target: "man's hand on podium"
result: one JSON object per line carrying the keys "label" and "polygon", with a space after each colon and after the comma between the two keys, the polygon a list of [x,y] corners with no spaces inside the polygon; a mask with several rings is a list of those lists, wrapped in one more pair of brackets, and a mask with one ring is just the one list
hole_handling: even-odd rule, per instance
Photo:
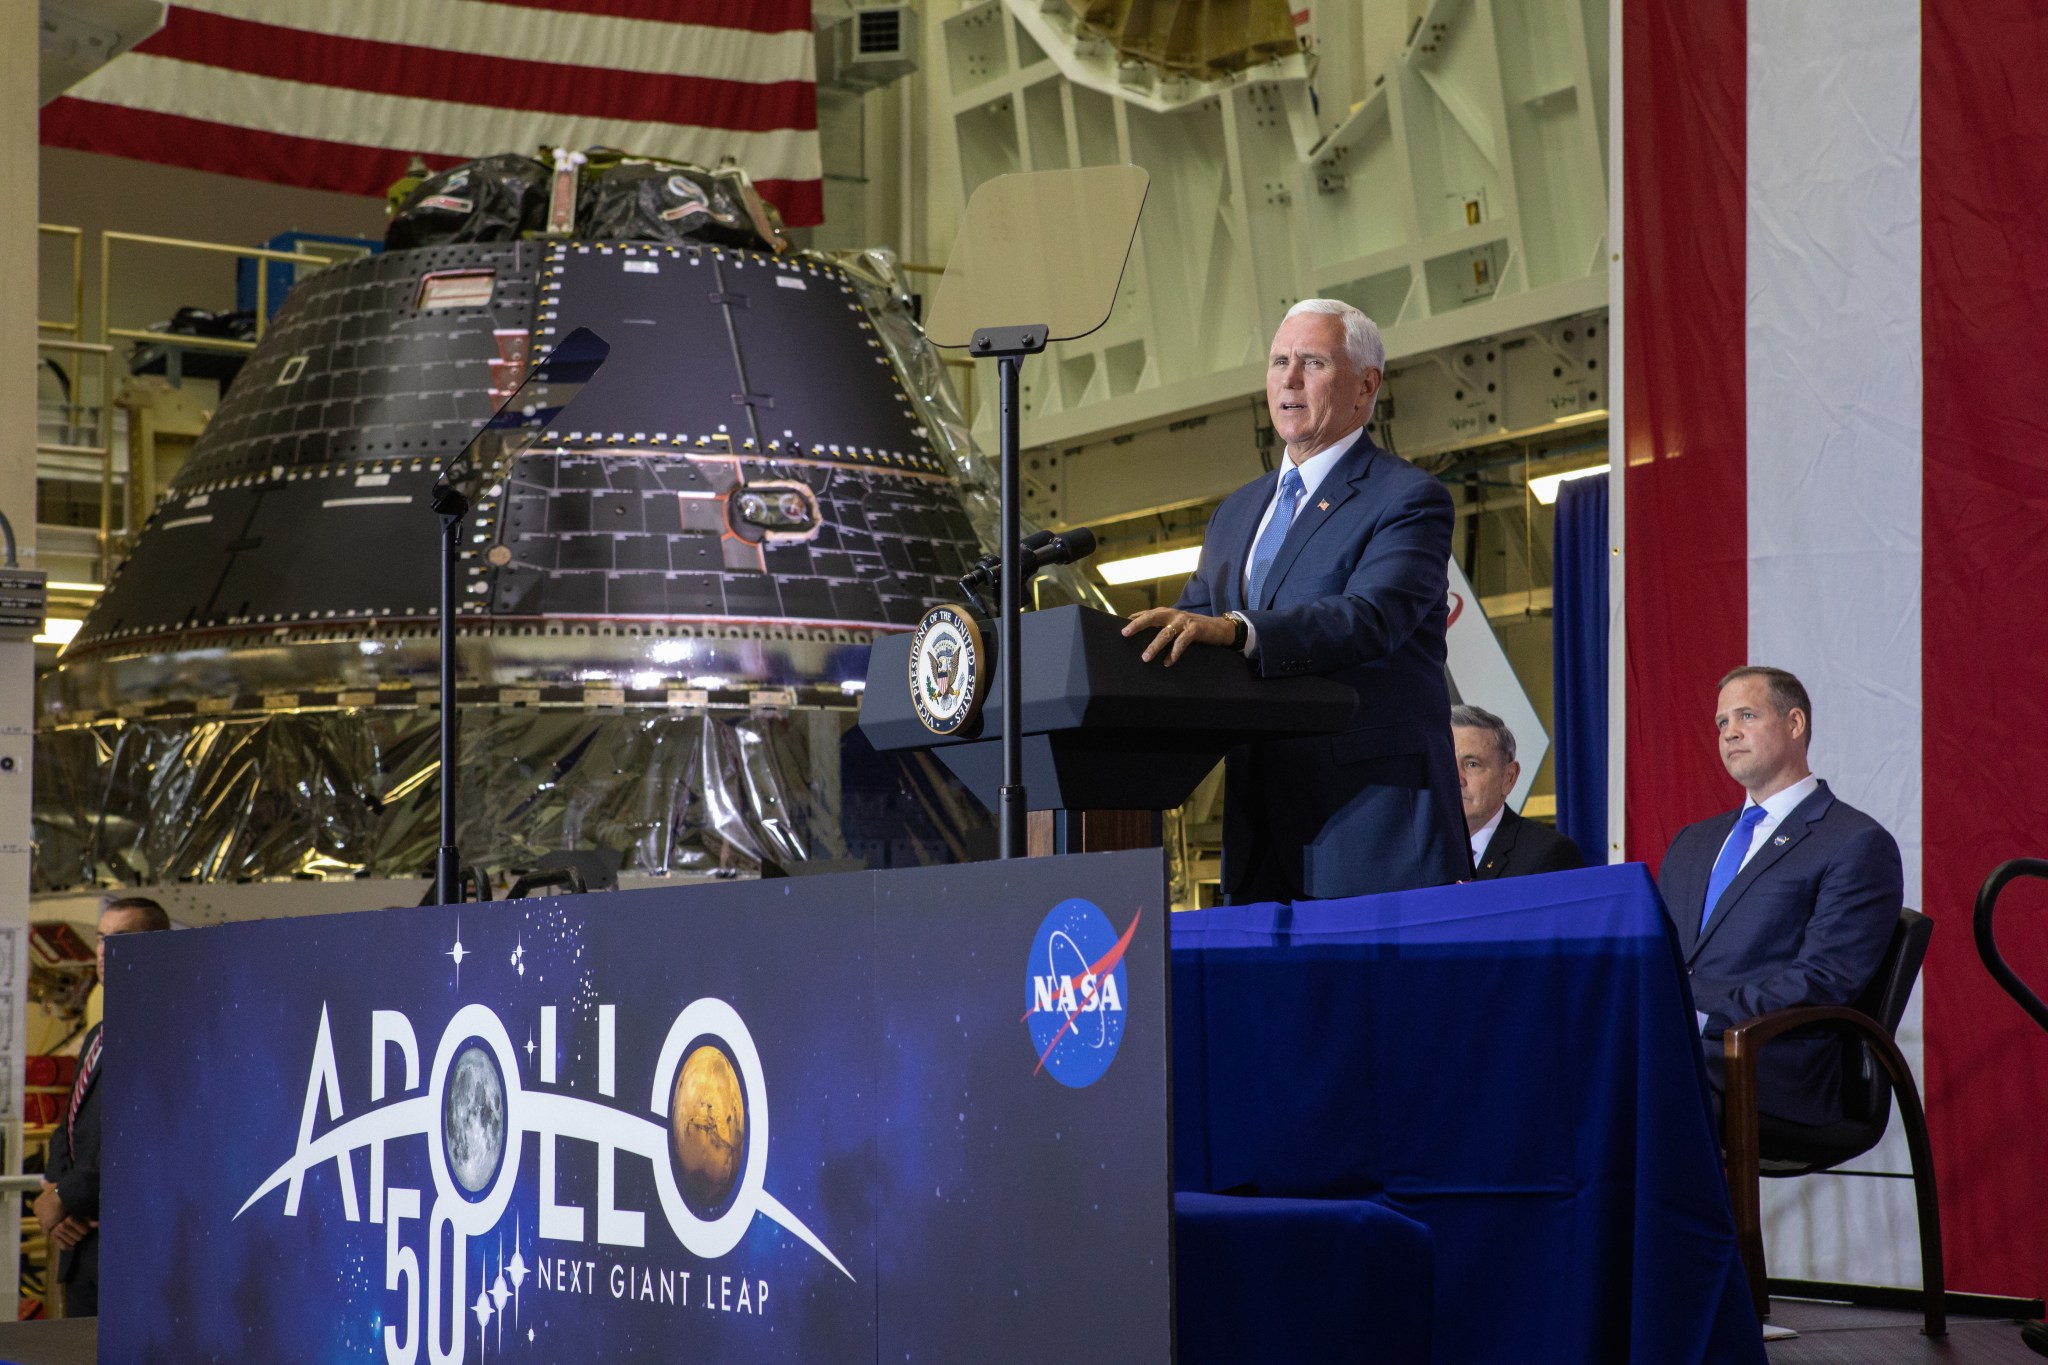
{"label": "man's hand on podium", "polygon": [[1132,616],[1122,632],[1126,638],[1148,629],[1154,629],[1158,632],[1142,653],[1143,661],[1150,662],[1165,650],[1165,665],[1170,666],[1179,660],[1192,643],[1228,647],[1236,640],[1237,623],[1229,617],[1215,617],[1162,607],[1139,612]]}

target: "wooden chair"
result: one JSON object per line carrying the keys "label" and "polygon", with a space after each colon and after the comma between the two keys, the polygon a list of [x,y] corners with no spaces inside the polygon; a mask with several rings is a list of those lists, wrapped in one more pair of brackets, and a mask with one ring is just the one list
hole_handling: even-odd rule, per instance
{"label": "wooden chair", "polygon": [[[1760,1217],[1760,1176],[1791,1177],[1828,1170],[1874,1148],[1886,1132],[1894,1096],[1908,1141],[1917,1208],[1923,1278],[1924,1334],[1935,1337],[1946,1335],[1946,1304],[1935,1177],[1923,1108],[1915,1081],[1895,1042],[1895,1034],[1926,953],[1933,922],[1918,911],[1903,909],[1876,977],[1851,1006],[1794,1007],[1740,1021],[1724,1033],[1725,1089],[1724,1148],[1738,1239],[1759,1319],[1769,1316],[1769,1293]],[[1757,1059],[1764,1045],[1789,1031],[1823,1024],[1848,1035],[1850,1050],[1843,1074],[1843,1120],[1824,1126],[1793,1124],[1757,1113]]]}

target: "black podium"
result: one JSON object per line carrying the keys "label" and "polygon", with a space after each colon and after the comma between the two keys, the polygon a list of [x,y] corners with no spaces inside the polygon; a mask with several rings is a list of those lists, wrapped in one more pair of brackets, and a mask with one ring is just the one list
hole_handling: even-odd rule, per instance
{"label": "black podium", "polygon": [[[1029,847],[1033,854],[1100,851],[1158,844],[1160,811],[1180,806],[1228,749],[1242,743],[1333,732],[1346,726],[1357,703],[1353,690],[1321,677],[1259,680],[1242,656],[1224,649],[1196,648],[1170,669],[1139,657],[1148,636],[1122,637],[1123,618],[1074,604],[1026,614],[1021,620],[1023,772],[1031,813]],[[991,695],[972,734],[938,735],[919,721],[910,694],[911,637],[899,634],[877,642],[871,652],[859,726],[876,750],[931,750],[992,811],[1000,779],[1001,698]]]}

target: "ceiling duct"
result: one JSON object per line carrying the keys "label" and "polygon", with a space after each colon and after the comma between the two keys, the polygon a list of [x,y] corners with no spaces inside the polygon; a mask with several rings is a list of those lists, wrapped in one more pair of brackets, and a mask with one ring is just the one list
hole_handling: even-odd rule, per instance
{"label": "ceiling duct", "polygon": [[882,0],[852,0],[848,3],[820,4],[814,8],[819,83],[829,88],[860,92],[883,88],[918,68],[917,56],[920,19],[913,5]]}

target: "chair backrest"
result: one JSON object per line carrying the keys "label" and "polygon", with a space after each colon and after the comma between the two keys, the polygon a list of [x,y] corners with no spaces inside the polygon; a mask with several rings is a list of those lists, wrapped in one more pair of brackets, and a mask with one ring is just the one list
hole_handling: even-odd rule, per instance
{"label": "chair backrest", "polygon": [[[1933,927],[1928,915],[1903,907],[1875,977],[1851,1005],[1880,1024],[1887,1034],[1895,1036],[1926,954]],[[1890,1088],[1883,1071],[1865,1044],[1855,1043],[1844,1068],[1842,1100],[1846,1118],[1872,1120],[1880,1116],[1890,1101]]]}

